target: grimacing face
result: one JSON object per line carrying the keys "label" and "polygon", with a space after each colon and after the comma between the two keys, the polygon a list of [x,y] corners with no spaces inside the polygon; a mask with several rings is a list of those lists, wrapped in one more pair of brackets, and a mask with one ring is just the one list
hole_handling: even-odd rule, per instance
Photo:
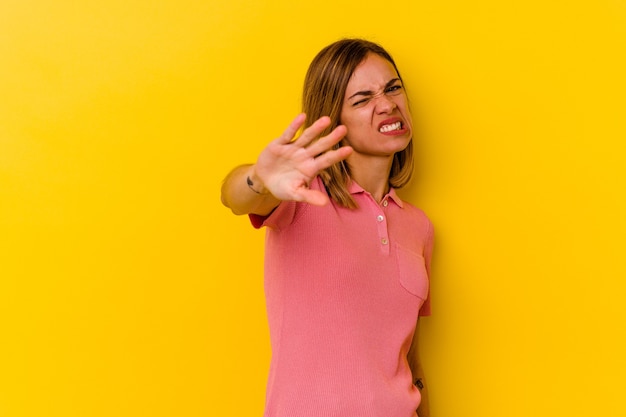
{"label": "grimacing face", "polygon": [[370,52],[355,70],[348,83],[341,111],[340,122],[347,127],[347,134],[344,141],[355,150],[348,160],[348,164],[364,158],[372,157],[393,158],[394,154],[406,148],[412,137],[412,119],[403,85],[393,65],[383,57]]}

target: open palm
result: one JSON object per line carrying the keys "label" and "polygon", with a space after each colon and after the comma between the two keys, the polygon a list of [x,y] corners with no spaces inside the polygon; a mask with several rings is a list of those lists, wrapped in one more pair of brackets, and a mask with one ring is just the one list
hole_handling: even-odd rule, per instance
{"label": "open palm", "polygon": [[326,136],[319,136],[331,123],[330,118],[322,117],[305,130],[298,138],[294,140],[297,131],[304,124],[305,115],[301,114],[293,121],[281,136],[270,143],[261,153],[255,165],[256,174],[270,193],[280,200],[291,200],[305,202],[316,205],[322,205],[328,203],[328,197],[322,192],[309,189],[308,185],[320,171],[348,157],[352,152],[352,148],[346,145],[334,150],[331,148],[342,139],[347,132],[345,126],[339,126]]}

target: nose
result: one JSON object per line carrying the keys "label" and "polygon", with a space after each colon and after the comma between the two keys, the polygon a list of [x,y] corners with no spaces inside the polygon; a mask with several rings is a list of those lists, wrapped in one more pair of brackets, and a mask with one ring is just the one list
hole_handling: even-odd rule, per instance
{"label": "nose", "polygon": [[397,106],[393,99],[385,94],[379,94],[375,99],[375,109],[378,114],[391,113]]}

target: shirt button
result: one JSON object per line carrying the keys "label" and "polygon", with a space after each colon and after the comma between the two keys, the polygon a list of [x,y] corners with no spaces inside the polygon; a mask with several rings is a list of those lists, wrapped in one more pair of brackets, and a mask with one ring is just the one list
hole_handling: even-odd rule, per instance
{"label": "shirt button", "polygon": [[381,241],[381,242],[383,245],[387,245],[388,244],[388,240],[386,238],[382,238]]}
{"label": "shirt button", "polygon": [[388,200],[384,200],[383,202],[383,206],[386,207],[388,206]]}
{"label": "shirt button", "polygon": [[381,215],[379,215],[378,214],[377,219],[378,222],[382,222],[384,219],[385,218]]}

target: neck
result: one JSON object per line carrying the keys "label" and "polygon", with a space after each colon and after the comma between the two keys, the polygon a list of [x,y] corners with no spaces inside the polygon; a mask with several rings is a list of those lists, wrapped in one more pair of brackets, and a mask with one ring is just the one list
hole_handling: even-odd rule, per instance
{"label": "neck", "polygon": [[351,178],[360,185],[363,189],[371,194],[376,201],[380,202],[389,191],[389,176],[391,169],[393,158],[370,158],[366,161],[350,160],[348,162],[350,169]]}

